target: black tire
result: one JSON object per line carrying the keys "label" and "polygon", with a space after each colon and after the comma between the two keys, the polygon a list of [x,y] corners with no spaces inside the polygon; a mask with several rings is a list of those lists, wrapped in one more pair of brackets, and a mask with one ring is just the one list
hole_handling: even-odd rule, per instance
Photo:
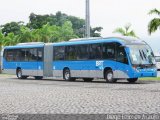
{"label": "black tire", "polygon": [[107,70],[105,73],[105,78],[107,83],[113,83],[117,82],[117,79],[113,79],[113,71],[111,70]]}
{"label": "black tire", "polygon": [[40,80],[44,78],[41,76],[35,76],[36,81],[37,80]]}
{"label": "black tire", "polygon": [[18,79],[25,79],[29,76],[22,76],[22,70],[21,69],[17,69],[17,70],[16,74]]}
{"label": "black tire", "polygon": [[126,80],[130,83],[135,83],[138,79],[139,78],[131,78]]}
{"label": "black tire", "polygon": [[83,78],[84,82],[91,82],[93,79],[94,78]]}
{"label": "black tire", "polygon": [[72,78],[70,72],[70,70],[69,69],[65,69],[63,72],[63,76],[64,80],[69,81],[75,81],[76,78]]}

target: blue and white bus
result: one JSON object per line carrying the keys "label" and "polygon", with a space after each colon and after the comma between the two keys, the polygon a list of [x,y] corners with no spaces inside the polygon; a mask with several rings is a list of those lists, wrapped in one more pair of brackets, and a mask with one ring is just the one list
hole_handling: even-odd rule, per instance
{"label": "blue and white bus", "polygon": [[3,59],[3,72],[8,73],[16,74],[19,79],[24,79],[29,76],[33,76],[37,79],[41,79],[44,77],[62,77],[68,81],[73,81],[78,78],[82,78],[85,81],[91,81],[95,78],[104,78],[108,82],[116,82],[117,80],[124,79],[128,80],[130,82],[135,82],[140,77],[153,77],[157,76],[156,64],[154,56],[152,51],[149,45],[145,42],[138,39],[127,37],[110,37],[106,38],[95,38],[83,39],[71,40],[67,42],[51,43],[43,44],[45,43],[35,44],[24,44],[13,46],[8,46],[4,48]]}

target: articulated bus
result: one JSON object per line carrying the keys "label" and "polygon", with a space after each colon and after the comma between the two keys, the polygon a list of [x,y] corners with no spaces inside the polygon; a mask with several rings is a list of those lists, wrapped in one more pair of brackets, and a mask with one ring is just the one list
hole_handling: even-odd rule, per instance
{"label": "articulated bus", "polygon": [[29,76],[33,76],[36,79],[41,79],[44,77],[62,77],[68,81],[73,81],[80,78],[86,81],[91,81],[95,78],[100,78],[104,79],[108,82],[116,82],[117,80],[124,79],[128,80],[128,82],[135,82],[140,77],[154,77],[157,75],[156,64],[154,56],[152,51],[149,45],[145,42],[138,39],[127,37],[110,37],[106,38],[87,38],[72,40],[66,42],[52,43],[41,43],[31,44],[27,43],[21,44],[14,46],[8,46],[4,48],[3,57],[3,62],[2,69],[4,73],[16,74],[19,79],[25,79]]}

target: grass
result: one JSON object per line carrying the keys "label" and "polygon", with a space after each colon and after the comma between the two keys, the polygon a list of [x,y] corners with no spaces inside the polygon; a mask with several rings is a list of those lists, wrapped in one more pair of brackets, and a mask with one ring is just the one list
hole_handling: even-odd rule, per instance
{"label": "grass", "polygon": [[12,76],[12,74],[0,73],[0,76]]}
{"label": "grass", "polygon": [[139,80],[160,80],[160,77],[145,77],[143,78],[139,78]]}

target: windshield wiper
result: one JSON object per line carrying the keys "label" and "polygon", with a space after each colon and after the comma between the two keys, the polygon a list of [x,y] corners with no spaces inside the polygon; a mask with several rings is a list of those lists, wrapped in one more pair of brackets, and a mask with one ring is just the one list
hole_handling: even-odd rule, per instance
{"label": "windshield wiper", "polygon": [[143,61],[143,57],[141,51],[139,50],[140,55]]}
{"label": "windshield wiper", "polygon": [[143,57],[147,60],[146,54],[145,54],[143,50],[142,49]]}

